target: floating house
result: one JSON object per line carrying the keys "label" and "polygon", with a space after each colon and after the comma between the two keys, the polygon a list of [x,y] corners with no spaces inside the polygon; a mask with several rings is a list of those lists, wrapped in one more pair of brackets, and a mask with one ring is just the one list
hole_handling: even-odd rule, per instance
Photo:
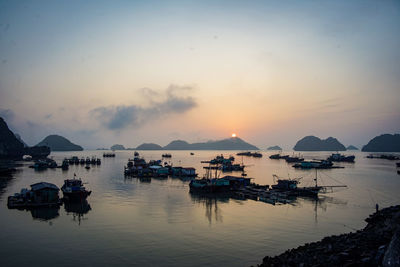
{"label": "floating house", "polygon": [[7,204],[9,208],[24,208],[46,206],[56,206],[60,204],[59,193],[59,188],[55,185],[50,183],[44,182],[33,184],[31,186],[31,191],[25,188],[21,189],[20,193],[16,193],[12,196],[8,196],[8,202]]}

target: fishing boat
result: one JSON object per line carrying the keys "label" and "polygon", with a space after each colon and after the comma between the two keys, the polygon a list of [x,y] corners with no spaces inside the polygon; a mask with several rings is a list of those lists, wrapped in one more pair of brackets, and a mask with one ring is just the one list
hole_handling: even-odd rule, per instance
{"label": "fishing boat", "polygon": [[272,188],[269,192],[285,192],[289,196],[300,196],[317,197],[319,193],[326,193],[330,191],[332,192],[334,188],[344,188],[348,186],[344,185],[333,185],[325,186],[327,185],[322,186],[318,184],[318,178],[317,169],[316,169],[314,181],[315,182],[314,186],[300,187],[298,186],[302,177],[294,178],[289,178],[283,179],[278,176],[274,174],[273,176],[275,184],[271,186]]}
{"label": "fishing boat", "polygon": [[64,159],[61,166],[62,170],[68,170],[69,168],[69,163],[68,159]]}
{"label": "fishing boat", "polygon": [[339,153],[334,153],[326,159],[329,161],[344,162],[350,162],[354,163],[355,156],[354,155],[348,156],[343,155]]}
{"label": "fishing boat", "polygon": [[340,166],[333,166],[333,164],[331,161],[325,160],[321,160],[323,161],[305,161],[299,162],[293,165],[294,168],[307,169],[313,169],[311,168],[320,169],[339,168],[344,168]]}
{"label": "fishing boat", "polygon": [[262,154],[258,152],[254,152],[253,154],[252,152],[252,156],[257,158],[261,158],[263,155]]}
{"label": "fishing boat", "polygon": [[63,191],[63,195],[66,200],[74,201],[79,200],[85,200],[91,193],[91,191],[86,190],[81,179],[76,179],[76,175],[74,173],[74,178],[65,180],[63,185],[61,188],[62,193]]}
{"label": "fishing boat", "polygon": [[167,153],[166,154],[162,154],[162,157],[165,158],[170,158],[173,156],[171,154]]}
{"label": "fishing boat", "polygon": [[291,163],[300,162],[305,161],[303,160],[305,159],[300,156],[288,156],[286,157],[285,158],[286,162]]}
{"label": "fishing boat", "polygon": [[240,152],[235,155],[242,156],[250,156],[253,154],[250,152]]}
{"label": "fishing boat", "polygon": [[206,169],[206,173],[204,177],[200,179],[194,179],[189,182],[190,192],[216,193],[219,192],[229,191],[230,187],[230,183],[228,179],[220,178],[219,179],[218,170],[218,165],[215,169],[215,173],[213,177],[214,169],[212,168],[211,167],[211,163],[209,167],[210,168],[204,168]]}
{"label": "fishing boat", "polygon": [[272,155],[268,158],[273,159],[286,159],[291,156],[288,155],[274,154]]}

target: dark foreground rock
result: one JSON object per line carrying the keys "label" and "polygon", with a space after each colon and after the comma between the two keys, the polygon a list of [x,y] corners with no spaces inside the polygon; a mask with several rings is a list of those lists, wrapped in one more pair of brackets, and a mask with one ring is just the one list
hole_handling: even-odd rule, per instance
{"label": "dark foreground rock", "polygon": [[263,263],[258,266],[400,266],[399,250],[400,234],[400,205],[383,209],[380,211],[371,215],[366,219],[367,225],[364,229],[357,232],[327,237],[318,242],[306,244],[297,248],[288,250],[280,255],[272,257],[267,256],[263,259]]}
{"label": "dark foreground rock", "polygon": [[23,155],[31,155],[34,159],[41,158],[46,158],[50,153],[50,148],[46,146],[41,146],[29,147],[24,145],[8,127],[7,123],[0,116],[0,159],[14,160],[18,160],[22,159]]}

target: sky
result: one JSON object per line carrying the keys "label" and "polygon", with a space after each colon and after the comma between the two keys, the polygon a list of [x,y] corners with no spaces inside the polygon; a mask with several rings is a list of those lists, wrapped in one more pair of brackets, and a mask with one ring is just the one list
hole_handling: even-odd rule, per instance
{"label": "sky", "polygon": [[27,144],[34,145],[50,134],[59,134],[88,149],[107,147],[117,143],[129,147],[151,142],[163,145],[177,139],[195,142],[228,138],[233,134],[261,148],[277,145],[289,150],[304,136],[313,135],[323,138],[333,136],[345,145],[362,146],[378,134],[400,133],[400,1],[120,1],[0,1],[0,116],[4,118],[12,130],[20,135]]}

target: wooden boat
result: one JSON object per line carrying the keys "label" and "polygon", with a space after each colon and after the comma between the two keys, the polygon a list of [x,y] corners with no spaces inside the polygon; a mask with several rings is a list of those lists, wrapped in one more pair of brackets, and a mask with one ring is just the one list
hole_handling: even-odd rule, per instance
{"label": "wooden boat", "polygon": [[71,201],[82,200],[86,199],[91,193],[91,191],[86,190],[81,179],[76,179],[76,178],[75,174],[73,179],[70,179],[64,180],[64,184],[61,188],[62,193],[63,191],[64,198]]}

